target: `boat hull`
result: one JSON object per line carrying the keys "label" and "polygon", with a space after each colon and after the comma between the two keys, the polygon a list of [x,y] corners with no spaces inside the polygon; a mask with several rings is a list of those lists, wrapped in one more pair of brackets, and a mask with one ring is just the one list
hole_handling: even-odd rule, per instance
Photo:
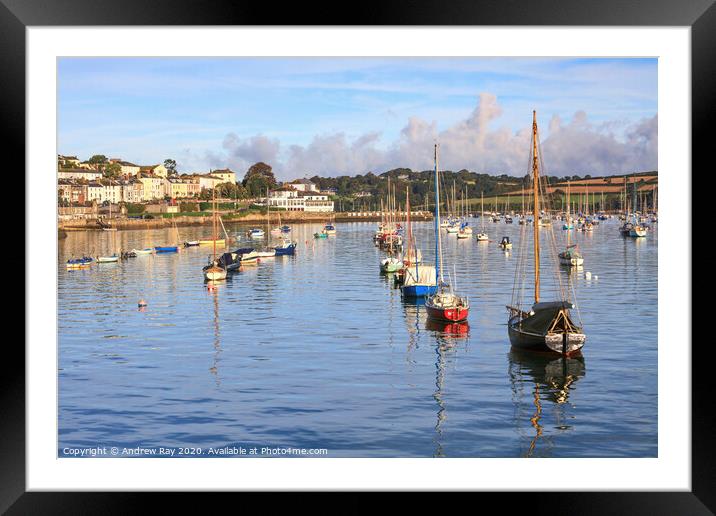
{"label": "boat hull", "polygon": [[219,239],[215,240],[200,240],[198,241],[198,245],[204,246],[209,245],[213,245],[215,241],[216,245],[225,245],[225,239]]}
{"label": "boat hull", "polygon": [[436,320],[451,322],[459,322],[467,320],[469,313],[469,307],[461,306],[456,306],[444,307],[434,306],[430,303],[426,303],[427,314],[429,318]]}
{"label": "boat hull", "polygon": [[437,291],[437,285],[411,285],[405,286],[404,284],[401,288],[402,295],[405,297],[416,298],[420,298],[435,294]]}
{"label": "boat hull", "polygon": [[165,247],[156,247],[154,248],[157,254],[158,253],[174,253],[178,252],[178,247],[176,246],[167,246]]}
{"label": "boat hull", "polygon": [[508,332],[511,344],[513,348],[525,351],[548,353],[555,353],[568,356],[580,353],[583,346],[586,340],[586,336],[581,333],[556,333],[543,335],[520,330],[519,323],[514,320],[508,323]]}
{"label": "boat hull", "polygon": [[206,280],[211,281],[224,280],[227,276],[227,270],[217,267],[213,267],[204,271],[204,275]]}
{"label": "boat hull", "polygon": [[278,256],[295,255],[296,245],[294,244],[289,245],[291,246],[285,247],[276,247],[275,250],[275,255]]}
{"label": "boat hull", "polygon": [[118,262],[119,258],[119,256],[109,256],[107,257],[98,257],[96,261],[98,262],[96,263],[114,263]]}

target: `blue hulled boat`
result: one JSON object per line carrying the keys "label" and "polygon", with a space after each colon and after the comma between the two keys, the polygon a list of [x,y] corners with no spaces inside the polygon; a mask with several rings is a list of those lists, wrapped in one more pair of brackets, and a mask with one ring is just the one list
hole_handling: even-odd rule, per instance
{"label": "blue hulled boat", "polygon": [[154,248],[157,254],[162,253],[173,253],[178,252],[178,246],[157,246]]}

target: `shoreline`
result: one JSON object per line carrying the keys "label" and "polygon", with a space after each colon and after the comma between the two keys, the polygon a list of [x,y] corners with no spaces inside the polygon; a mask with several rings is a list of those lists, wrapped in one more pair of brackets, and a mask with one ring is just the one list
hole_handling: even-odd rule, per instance
{"label": "shoreline", "polygon": [[[175,223],[177,227],[205,226],[212,224],[212,216],[180,216],[172,218],[137,219],[119,218],[110,220],[111,227],[120,230],[140,230],[170,228]],[[375,222],[380,221],[382,217],[381,213],[360,214],[348,212],[315,213],[297,212],[281,212],[281,223],[326,223],[330,221],[335,222]],[[97,223],[97,218],[89,219],[71,220],[58,222],[58,231],[63,232],[88,231],[103,231],[102,227]],[[259,214],[249,214],[242,217],[232,217],[229,211],[220,215],[224,224],[241,223],[256,223],[265,224],[267,216]],[[411,214],[411,220],[418,221],[426,221],[434,219],[432,214],[417,214]],[[277,224],[277,219],[272,221]]]}

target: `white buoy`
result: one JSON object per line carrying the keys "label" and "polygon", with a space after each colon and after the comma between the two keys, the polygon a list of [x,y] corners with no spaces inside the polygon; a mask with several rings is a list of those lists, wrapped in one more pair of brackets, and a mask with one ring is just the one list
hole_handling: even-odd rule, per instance
{"label": "white buoy", "polygon": [[596,280],[598,280],[598,276],[596,274],[593,279]]}
{"label": "white buoy", "polygon": [[586,273],[585,271],[585,278],[588,280],[592,279],[591,278],[591,272],[587,271]]}

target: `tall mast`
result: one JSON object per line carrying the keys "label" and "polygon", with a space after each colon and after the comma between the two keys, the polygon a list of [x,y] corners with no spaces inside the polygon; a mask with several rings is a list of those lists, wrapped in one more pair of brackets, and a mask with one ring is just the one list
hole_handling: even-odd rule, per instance
{"label": "tall mast", "polygon": [[436,212],[435,221],[436,243],[435,255],[436,263],[437,283],[439,286],[442,282],[442,270],[441,249],[440,221],[439,198],[439,188],[438,165],[438,145],[434,144],[435,184],[435,192]]}
{"label": "tall mast", "polygon": [[539,235],[539,217],[540,213],[539,200],[539,173],[538,152],[537,143],[538,133],[536,117],[536,111],[533,111],[533,162],[532,166],[533,170],[533,184],[534,206],[534,256],[535,278],[535,303],[539,303],[540,279]]}
{"label": "tall mast", "polygon": [[213,216],[212,220],[213,238],[213,255],[214,263],[216,260],[216,240],[217,236],[216,219],[216,201],[215,203],[216,195],[216,184],[214,184],[214,188],[212,188],[212,202]]}

